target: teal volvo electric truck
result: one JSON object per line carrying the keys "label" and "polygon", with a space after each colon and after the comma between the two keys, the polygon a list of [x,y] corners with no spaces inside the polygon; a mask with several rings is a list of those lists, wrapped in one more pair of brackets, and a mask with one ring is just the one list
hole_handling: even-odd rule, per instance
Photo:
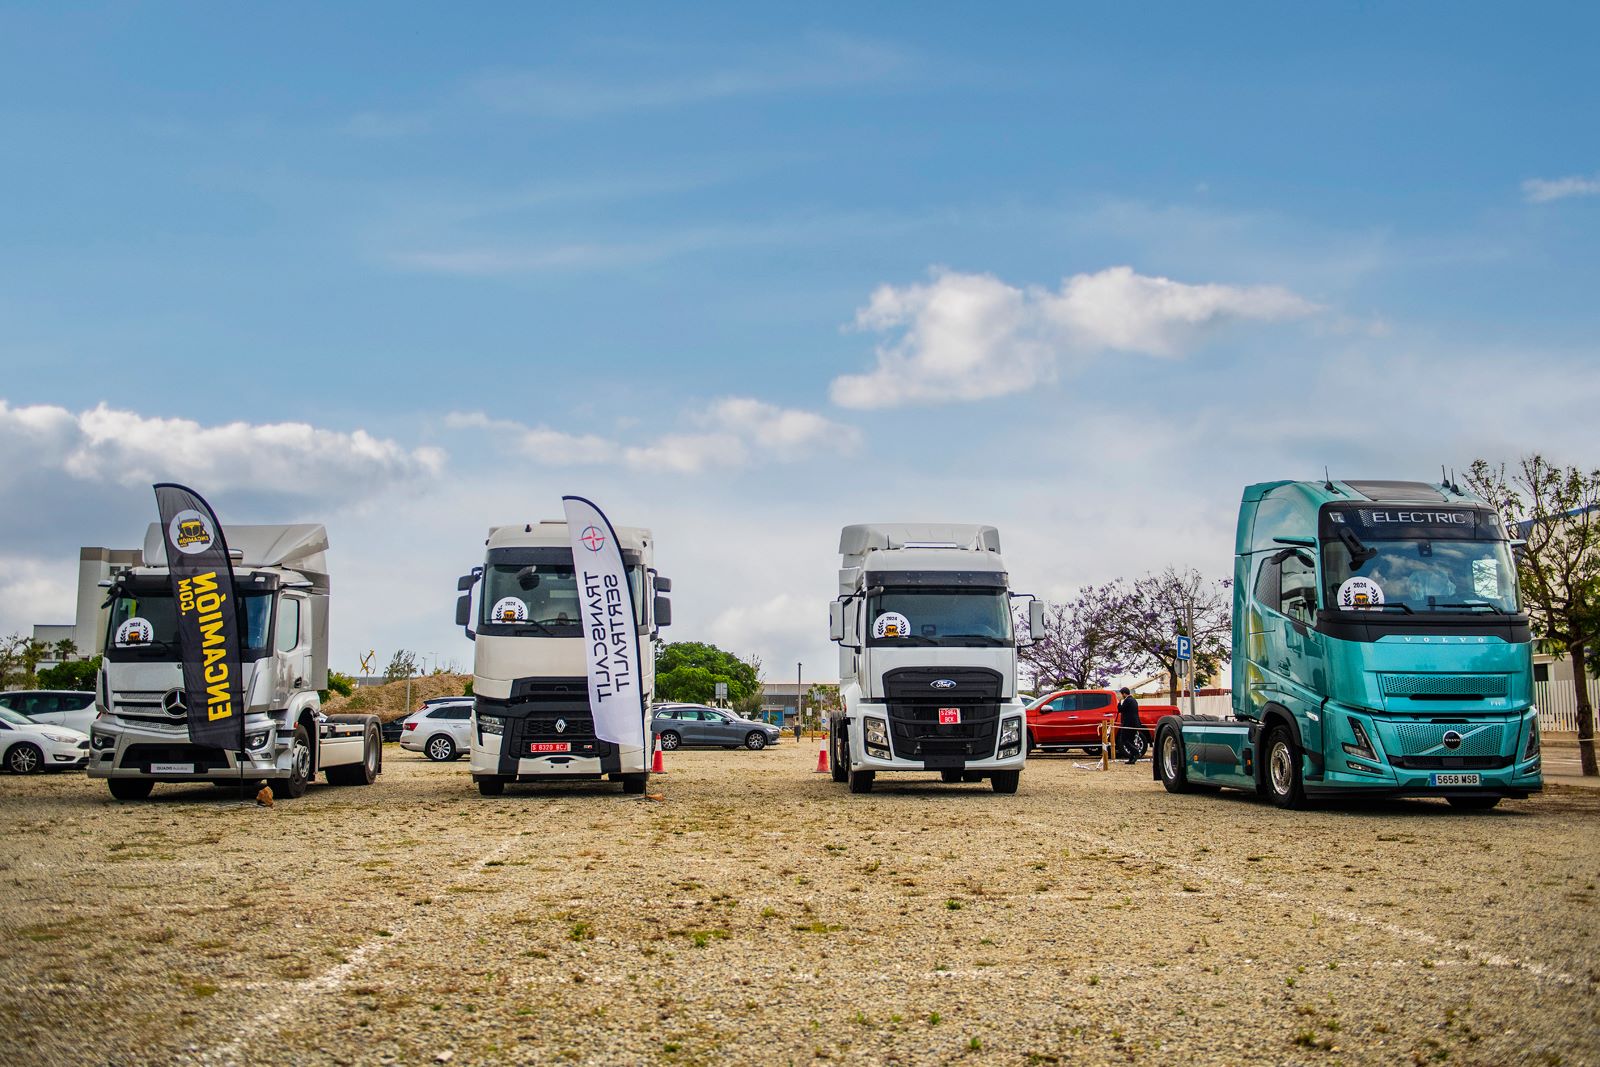
{"label": "teal volvo electric truck", "polygon": [[1158,724],[1154,774],[1173,793],[1230,787],[1251,790],[1283,807],[1299,807],[1309,798],[1340,796],[1435,796],[1463,808],[1489,809],[1505,797],[1522,798],[1542,788],[1538,716],[1533,704],[1530,623],[1520,604],[1512,542],[1490,505],[1450,484],[1326,480],[1255,484],[1244,491],[1238,522],[1233,578],[1232,720],[1170,715]]}

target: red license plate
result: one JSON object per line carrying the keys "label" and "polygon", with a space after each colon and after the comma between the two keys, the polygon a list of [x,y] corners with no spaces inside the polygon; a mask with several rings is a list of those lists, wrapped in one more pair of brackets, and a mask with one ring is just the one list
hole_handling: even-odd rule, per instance
{"label": "red license plate", "polygon": [[959,708],[938,708],[938,721],[940,725],[949,725],[960,724],[961,720],[961,713]]}
{"label": "red license plate", "polygon": [[564,742],[556,742],[552,743],[529,743],[529,751],[533,753],[542,753],[571,752],[571,747],[570,743]]}

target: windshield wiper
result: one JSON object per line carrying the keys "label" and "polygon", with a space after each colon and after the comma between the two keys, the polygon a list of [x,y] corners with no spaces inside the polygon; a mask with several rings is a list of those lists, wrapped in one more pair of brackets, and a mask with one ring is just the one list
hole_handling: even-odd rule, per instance
{"label": "windshield wiper", "polygon": [[553,637],[557,635],[541,622],[537,620],[529,619],[524,622],[531,624],[531,626],[518,626],[514,627],[512,632],[513,636],[523,636],[532,632],[532,627],[536,627],[545,634]]}
{"label": "windshield wiper", "polygon": [[963,647],[994,647],[1003,646],[1007,643],[1004,639],[988,635],[950,635],[943,638],[943,642]]}
{"label": "windshield wiper", "polygon": [[909,634],[898,637],[876,639],[873,646],[883,648],[899,645],[908,645],[927,646],[937,644],[937,639],[922,635]]}
{"label": "windshield wiper", "polygon": [[1471,601],[1458,603],[1435,603],[1431,605],[1434,609],[1443,608],[1488,608],[1492,613],[1503,615],[1507,613],[1496,605],[1488,601]]}
{"label": "windshield wiper", "polygon": [[1377,550],[1365,546],[1348,526],[1339,526],[1338,536],[1349,554],[1352,570],[1358,570],[1368,561],[1377,556]]}

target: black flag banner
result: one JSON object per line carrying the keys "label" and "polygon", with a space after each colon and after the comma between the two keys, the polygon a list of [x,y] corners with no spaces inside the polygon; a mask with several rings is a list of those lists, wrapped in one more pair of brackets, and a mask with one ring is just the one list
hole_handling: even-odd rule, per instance
{"label": "black flag banner", "polygon": [[154,485],[163,533],[178,624],[190,740],[196,744],[243,752],[245,711],[237,603],[232,565],[220,523],[207,502],[191,489],[170,482]]}

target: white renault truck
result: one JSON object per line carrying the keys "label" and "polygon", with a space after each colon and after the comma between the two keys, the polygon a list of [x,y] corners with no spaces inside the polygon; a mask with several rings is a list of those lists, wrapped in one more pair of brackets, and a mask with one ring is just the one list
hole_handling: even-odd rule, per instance
{"label": "white renault truck", "polygon": [[[587,648],[568,526],[563,520],[491,527],[484,564],[459,580],[456,622],[475,643],[470,770],[482,796],[499,796],[509,782],[620,780],[625,793],[645,792],[652,754],[648,721],[643,722],[644,746],[622,745],[597,738],[589,701]],[[653,570],[654,538],[648,529],[618,527],[616,532],[633,597],[644,717],[654,693],[653,640],[659,628],[670,624],[669,580]],[[473,588],[480,583],[477,612],[473,610]]]}
{"label": "white renault truck", "polygon": [[[830,605],[830,637],[840,645],[841,711],[830,719],[830,766],[834,781],[848,782],[851,793],[869,792],[879,772],[936,772],[948,783],[988,780],[996,793],[1015,793],[1025,761],[1024,705],[1017,699],[1017,640],[1013,627],[1009,581],[995,526],[958,524],[864,524],[844,527],[840,541],[839,597]],[[1031,633],[1042,632],[1042,602],[1028,598]]]}
{"label": "white renault truck", "polygon": [[323,714],[318,690],[327,686],[329,581],[326,531],[320,524],[224,526],[232,561],[246,699],[243,753],[193,744],[189,738],[177,614],[160,525],[150,525],[139,565],[121,571],[110,581],[110,617],[97,695],[99,714],[92,726],[88,776],[106,779],[112,796],[127,801],[149,796],[155,783],[268,781],[278,796],[300,797],[319,771],[335,785],[369,785],[382,769],[379,721],[373,716]]}

